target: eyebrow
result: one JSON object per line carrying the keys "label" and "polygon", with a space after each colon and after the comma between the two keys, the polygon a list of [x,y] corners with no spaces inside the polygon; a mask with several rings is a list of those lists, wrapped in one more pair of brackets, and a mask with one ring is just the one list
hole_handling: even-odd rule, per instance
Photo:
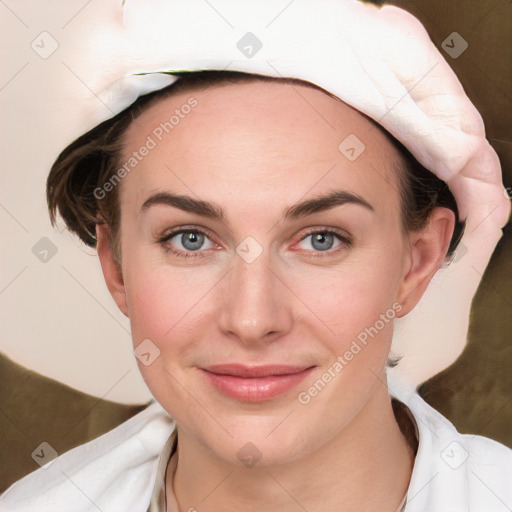
{"label": "eyebrow", "polygon": [[[284,212],[282,220],[297,219],[320,212],[326,211],[341,205],[350,204],[361,206],[373,212],[375,211],[372,205],[358,195],[348,191],[336,190],[326,194],[310,199],[302,201],[290,207]],[[192,213],[225,223],[226,217],[224,210],[218,205],[212,202],[196,199],[189,196],[173,194],[166,192],[160,192],[151,196],[145,200],[141,207],[141,214],[152,207],[158,205],[171,206]]]}

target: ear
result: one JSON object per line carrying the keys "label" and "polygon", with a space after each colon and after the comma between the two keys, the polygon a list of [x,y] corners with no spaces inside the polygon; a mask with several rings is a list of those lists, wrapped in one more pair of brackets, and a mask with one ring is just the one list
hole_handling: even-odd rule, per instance
{"label": "ear", "polygon": [[118,265],[115,261],[109,239],[109,229],[107,225],[96,225],[97,246],[96,247],[106,284],[115,302],[123,314],[128,317],[128,311],[125,288],[122,272]]}
{"label": "ear", "polygon": [[455,215],[453,211],[443,207],[435,207],[431,214],[427,226],[421,230],[410,234],[408,243],[409,247],[409,261],[400,285],[397,299],[403,307],[396,316],[400,317],[404,316],[412,310],[420,300],[432,278],[443,262],[451,240],[455,224]]}

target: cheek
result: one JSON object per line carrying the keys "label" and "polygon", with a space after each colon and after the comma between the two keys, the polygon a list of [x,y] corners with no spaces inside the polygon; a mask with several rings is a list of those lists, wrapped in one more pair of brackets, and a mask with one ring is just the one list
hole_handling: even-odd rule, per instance
{"label": "cheek", "polygon": [[158,366],[163,364],[168,369],[195,363],[195,357],[200,350],[205,338],[209,338],[215,327],[216,311],[220,302],[218,298],[218,285],[223,273],[211,268],[203,269],[167,264],[161,257],[155,258],[148,252],[134,248],[127,263],[127,270],[125,274],[125,283],[133,345],[135,349],[143,340],[150,339],[161,352]]}
{"label": "cheek", "polygon": [[302,294],[313,307],[319,321],[309,323],[316,336],[328,350],[329,356],[319,374],[304,383],[299,390],[297,398],[299,404],[314,417],[321,417],[323,421],[339,427],[340,418],[352,418],[361,403],[368,399],[385,366],[391,345],[394,319],[402,307],[396,300],[401,268],[396,263],[400,254],[388,253],[394,257],[384,258],[380,249],[370,257],[361,257],[341,268],[334,270],[320,281],[312,275],[299,281]]}
{"label": "cheek", "polygon": [[187,274],[161,267],[158,271],[139,265],[137,271],[125,278],[129,308],[129,314],[132,331],[133,344],[137,345],[143,339],[149,338],[159,344],[159,340],[163,340],[172,336],[175,330],[190,321],[194,314],[194,307],[200,300],[201,292],[188,278]]}
{"label": "cheek", "polygon": [[132,330],[132,334],[134,345],[136,345],[143,339],[148,338],[154,340],[162,338],[166,331],[171,328],[173,321],[173,312],[176,310],[175,305],[175,300],[169,294],[167,288],[161,280],[153,280],[143,274],[139,278],[130,280],[129,285],[130,292],[129,314]]}
{"label": "cheek", "polygon": [[177,417],[181,417],[180,408],[190,400],[179,384],[185,380],[183,370],[193,358],[198,349],[197,345],[201,328],[197,327],[197,315],[201,315],[200,290],[193,286],[186,274],[164,267],[158,270],[150,268],[146,261],[146,265],[137,265],[138,271],[129,273],[125,282],[130,297],[129,304],[129,311],[133,348],[137,351],[137,346],[149,347],[154,359],[147,365],[141,360],[138,364],[142,376],[155,398]]}
{"label": "cheek", "polygon": [[[330,331],[335,342],[342,345],[375,324],[383,313],[394,317],[393,305],[396,301],[401,276],[400,253],[396,246],[390,246],[386,252],[382,247],[355,254],[340,265],[332,268],[310,267],[300,273],[300,277],[295,278],[293,288],[296,293],[318,318],[319,322],[324,324],[325,333]],[[389,331],[387,322],[384,329],[379,322],[383,334]]]}

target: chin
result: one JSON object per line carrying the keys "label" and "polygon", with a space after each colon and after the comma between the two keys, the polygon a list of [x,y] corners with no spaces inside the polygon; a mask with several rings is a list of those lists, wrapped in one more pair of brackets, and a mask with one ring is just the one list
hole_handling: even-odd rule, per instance
{"label": "chin", "polygon": [[214,435],[209,438],[203,439],[202,443],[209,447],[218,457],[233,465],[246,468],[271,466],[289,463],[306,454],[307,437],[303,431],[295,436],[290,434],[291,424],[280,431],[276,426],[281,422],[282,418],[273,419],[257,426],[252,425],[252,429],[256,429],[253,435],[246,423],[229,429],[230,435],[226,433],[219,435],[214,431]]}

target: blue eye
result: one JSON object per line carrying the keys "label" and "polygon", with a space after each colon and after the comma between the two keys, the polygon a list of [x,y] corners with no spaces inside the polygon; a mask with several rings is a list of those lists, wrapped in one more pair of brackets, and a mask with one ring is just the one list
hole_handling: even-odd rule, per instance
{"label": "blue eye", "polygon": [[[168,234],[160,239],[158,241],[165,251],[181,258],[196,257],[203,257],[207,256],[207,249],[218,247],[207,235],[206,233],[199,229],[192,229],[182,228]],[[345,236],[333,230],[316,228],[316,230],[312,230],[300,239],[298,244],[305,243],[306,240],[310,239],[309,247],[300,247],[312,257],[325,257],[330,256],[350,247],[352,242],[349,236]]]}
{"label": "blue eye", "polygon": [[[213,242],[209,239],[205,233],[196,229],[180,229],[169,234],[158,241],[163,246],[165,250],[179,256],[186,257],[193,256],[191,257],[204,256],[204,252],[200,249],[208,249],[214,246]],[[206,247],[203,247],[205,241],[210,241],[210,246]],[[177,249],[172,246],[177,245]],[[174,238],[177,240],[173,242]]]}
{"label": "blue eye", "polygon": [[[310,247],[302,248],[310,251],[312,246],[313,253],[312,256],[317,257],[323,257],[323,254],[313,254],[316,253],[327,253],[325,256],[331,255],[351,246],[352,242],[347,236],[344,236],[337,232],[332,230],[318,230],[314,231],[311,231],[304,236],[299,242],[299,244],[310,238]],[[337,240],[338,244],[334,245]]]}
{"label": "blue eye", "polygon": [[308,235],[311,236],[311,243],[314,248],[320,251],[330,250],[334,244],[335,240],[334,235],[324,232],[319,232]]}
{"label": "blue eye", "polygon": [[205,235],[201,233],[197,232],[183,232],[180,236],[179,240],[182,245],[186,250],[195,251],[201,248],[203,244],[205,239]]}

